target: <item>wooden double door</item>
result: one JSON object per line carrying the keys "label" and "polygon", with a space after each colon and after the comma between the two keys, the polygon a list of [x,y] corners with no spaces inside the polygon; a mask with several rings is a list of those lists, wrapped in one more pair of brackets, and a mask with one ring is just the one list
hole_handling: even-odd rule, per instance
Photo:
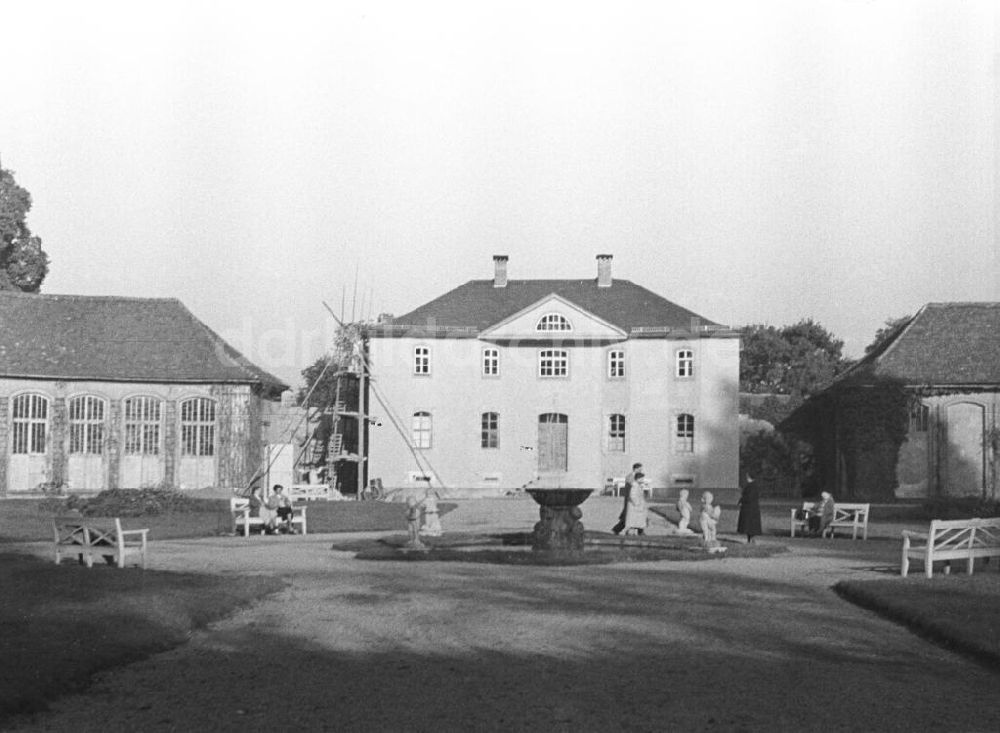
{"label": "wooden double door", "polygon": [[537,469],[539,474],[567,472],[568,468],[568,416],[560,413],[545,413],[539,415],[538,426],[538,443],[537,448],[538,462]]}

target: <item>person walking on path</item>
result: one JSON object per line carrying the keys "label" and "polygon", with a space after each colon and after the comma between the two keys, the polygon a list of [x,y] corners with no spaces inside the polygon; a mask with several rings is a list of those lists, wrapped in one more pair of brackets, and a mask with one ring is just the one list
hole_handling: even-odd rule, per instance
{"label": "person walking on path", "polygon": [[739,510],[737,526],[737,532],[746,535],[748,543],[754,543],[754,537],[762,534],[760,506],[759,501],[759,490],[751,476],[747,473],[739,501]]}
{"label": "person walking on path", "polygon": [[639,535],[644,535],[647,524],[647,508],[644,493],[644,474],[640,471],[634,474],[634,480],[625,509],[625,533],[630,534],[633,530]]}
{"label": "person walking on path", "polygon": [[625,529],[626,523],[626,518],[629,502],[629,497],[633,486],[635,482],[635,476],[637,472],[642,472],[642,463],[633,463],[632,470],[625,478],[625,484],[623,490],[623,503],[621,512],[618,521],[612,529],[612,532],[617,535],[621,533]]}

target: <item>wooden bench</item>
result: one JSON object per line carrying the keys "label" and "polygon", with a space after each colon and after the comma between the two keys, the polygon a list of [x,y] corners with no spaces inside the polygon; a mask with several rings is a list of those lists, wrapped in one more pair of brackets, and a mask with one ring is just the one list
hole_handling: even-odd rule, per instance
{"label": "wooden bench", "polygon": [[901,567],[901,576],[907,577],[911,558],[924,561],[925,576],[931,579],[934,561],[945,561],[944,574],[950,573],[950,561],[954,559],[967,561],[967,574],[972,574],[975,558],[1000,557],[1000,518],[974,518],[961,520],[932,520],[929,533],[902,531],[903,541]]}
{"label": "wooden bench", "polygon": [[[605,492],[613,496],[618,497],[622,496],[626,485],[626,477],[615,477],[613,478],[608,478],[605,485]],[[635,484],[641,487],[644,496],[651,499],[653,491],[651,482],[645,481],[641,484]]]}
{"label": "wooden bench", "polygon": [[114,526],[102,525],[99,520],[91,521],[81,517],[53,517],[53,528],[56,565],[60,563],[63,555],[77,555],[79,562],[91,569],[95,555],[103,557],[108,564],[116,564],[120,568],[124,568],[126,560],[129,556],[136,556],[142,569],[146,568],[146,558],[148,529],[123,530],[119,517],[113,519]]}
{"label": "wooden bench", "polygon": [[[230,503],[234,535],[242,528],[242,533],[245,537],[249,536],[251,527],[259,528],[263,532],[265,523],[262,518],[252,516],[248,498],[232,497]],[[303,535],[307,534],[306,507],[302,505],[293,505],[290,522],[294,530],[297,524],[299,533]]]}
{"label": "wooden bench", "polygon": [[[868,519],[870,508],[870,503],[842,503],[834,502],[834,519],[823,531],[823,536],[832,538],[836,530],[843,530],[850,529],[852,533],[852,539],[857,539],[858,531],[861,530],[863,539],[867,540]],[[801,510],[791,509],[791,537],[795,537],[796,528],[800,528],[804,531],[808,529],[808,520],[797,516],[800,512],[807,513],[815,510],[820,502],[803,502]]]}

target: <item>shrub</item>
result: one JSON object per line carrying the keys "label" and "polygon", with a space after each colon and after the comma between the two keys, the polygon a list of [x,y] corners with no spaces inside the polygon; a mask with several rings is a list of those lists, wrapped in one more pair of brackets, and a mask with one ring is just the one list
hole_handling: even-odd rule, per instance
{"label": "shrub", "polygon": [[177,490],[157,488],[145,489],[117,489],[105,490],[92,497],[84,497],[73,495],[64,498],[54,497],[43,500],[39,506],[41,511],[49,513],[59,513],[67,511],[77,511],[86,516],[136,517],[169,513],[179,513],[203,511],[214,511],[217,507],[217,502],[207,499],[192,498]]}
{"label": "shrub", "polygon": [[927,500],[921,505],[925,519],[940,519],[944,520],[953,519],[1000,517],[1000,500],[986,499],[979,497],[971,496],[967,497],[939,497]]}

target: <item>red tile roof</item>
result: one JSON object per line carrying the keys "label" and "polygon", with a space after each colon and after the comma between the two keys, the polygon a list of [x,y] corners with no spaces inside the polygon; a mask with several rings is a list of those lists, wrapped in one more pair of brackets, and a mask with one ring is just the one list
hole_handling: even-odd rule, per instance
{"label": "red tile roof", "polygon": [[494,287],[493,280],[476,280],[470,281],[404,315],[395,318],[392,323],[395,330],[407,326],[418,328],[434,327],[463,328],[478,332],[498,323],[552,294],[556,294],[609,323],[625,330],[644,328],[692,329],[692,325],[726,330],[721,326],[646,289],[627,280],[615,279],[610,287],[599,287],[595,279],[582,280],[510,280],[506,287]]}
{"label": "red tile roof", "polygon": [[276,377],[254,365],[200,321],[178,299],[166,299],[27,294],[5,291],[0,293],[0,376],[80,380],[258,384],[271,394],[289,388]]}
{"label": "red tile roof", "polygon": [[896,378],[913,385],[1000,385],[1000,302],[969,302],[965,303],[931,303],[924,306],[896,336],[880,350],[866,357],[842,376],[846,379],[854,374]]}

